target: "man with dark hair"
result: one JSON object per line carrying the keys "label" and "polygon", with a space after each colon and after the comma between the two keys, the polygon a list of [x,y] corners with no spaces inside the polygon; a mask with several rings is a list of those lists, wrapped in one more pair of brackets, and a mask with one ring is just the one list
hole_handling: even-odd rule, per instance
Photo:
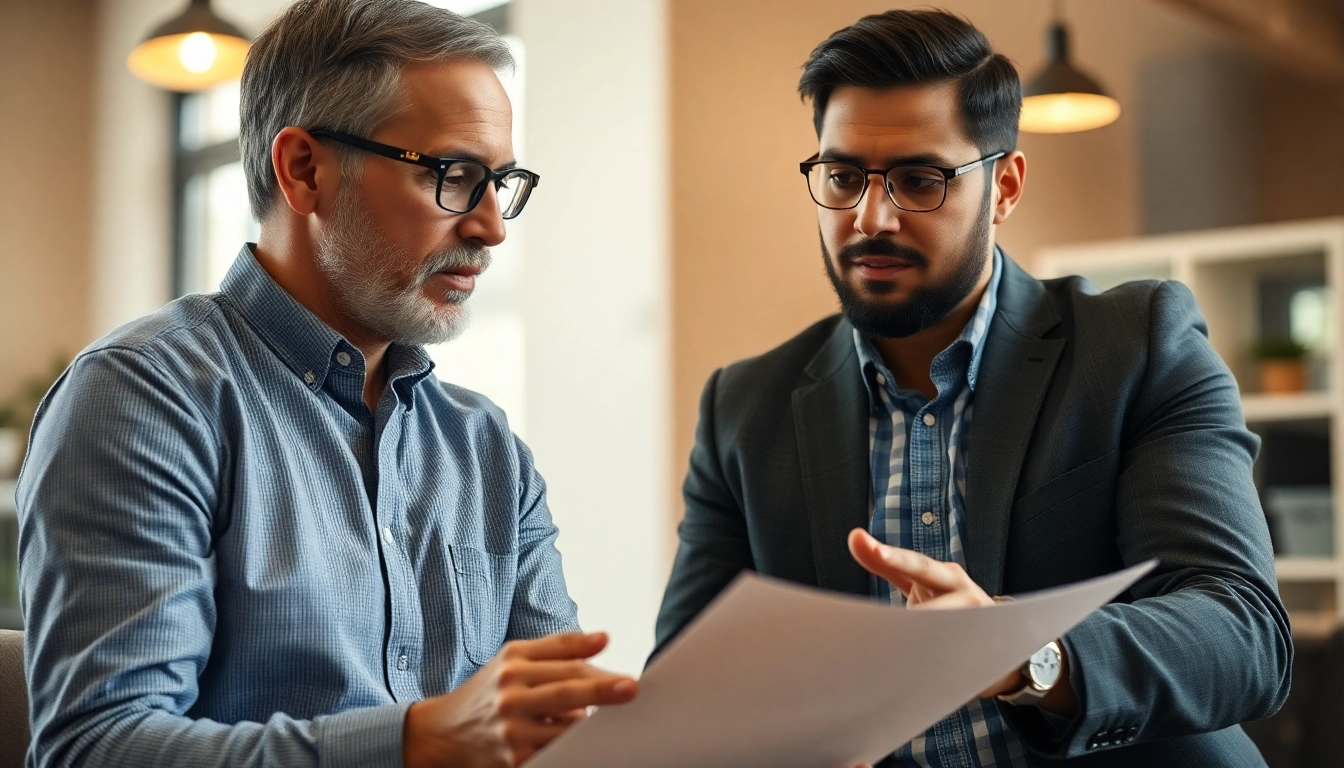
{"label": "man with dark hair", "polygon": [[[1277,595],[1273,558],[1251,471],[1258,440],[1245,428],[1235,381],[1207,342],[1205,325],[1187,288],[1176,282],[1132,283],[1101,294],[1080,278],[1035,281],[994,245],[995,232],[1021,198],[1027,162],[1015,147],[1021,92],[1013,66],[969,22],[937,11],[892,11],[863,19],[820,43],[805,65],[799,92],[813,103],[820,151],[800,167],[817,208],[823,263],[843,309],[773,351],[715,372],[706,386],[688,475],[680,546],[657,623],[660,650],[742,569],[922,609],[988,605],[994,598],[1064,584],[1153,558],[1161,564],[1136,585],[889,758],[891,764],[931,766],[1021,766],[1047,759],[1092,766],[1263,765],[1238,723],[1274,713],[1287,695],[1293,652],[1286,613]],[[907,656],[871,659],[873,665],[923,663]]]}
{"label": "man with dark hair", "polygon": [[436,380],[423,346],[461,333],[475,282],[539,179],[513,161],[511,106],[496,72],[512,65],[508,47],[489,26],[413,0],[297,0],[255,41],[241,84],[241,148],[252,210],[261,223],[259,243],[244,245],[218,294],[188,296],[122,328],[82,352],[40,407],[18,493],[22,593],[33,728],[27,766],[425,767],[513,768],[585,715],[587,706],[629,701],[638,684],[585,663],[607,643],[603,634],[578,634],[575,604],[568,598],[543,480],[501,411],[483,396]]}

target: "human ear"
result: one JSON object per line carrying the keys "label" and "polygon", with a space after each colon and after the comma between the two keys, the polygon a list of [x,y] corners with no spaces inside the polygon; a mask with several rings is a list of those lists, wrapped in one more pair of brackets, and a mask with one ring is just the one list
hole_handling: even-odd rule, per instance
{"label": "human ear", "polygon": [[993,223],[997,225],[1005,221],[1019,202],[1024,187],[1026,166],[1024,154],[1020,151],[1014,151],[996,162],[994,168],[996,196]]}
{"label": "human ear", "polygon": [[316,212],[323,198],[332,199],[336,195],[339,172],[338,159],[332,151],[322,145],[305,130],[290,126],[280,131],[272,142],[271,159],[279,190],[287,205],[298,215],[307,215]]}

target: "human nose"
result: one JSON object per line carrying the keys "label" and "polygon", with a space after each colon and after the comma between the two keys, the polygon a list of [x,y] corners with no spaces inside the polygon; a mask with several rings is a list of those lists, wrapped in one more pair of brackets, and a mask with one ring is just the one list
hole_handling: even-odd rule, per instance
{"label": "human nose", "polygon": [[475,207],[470,211],[462,215],[458,225],[458,236],[464,240],[475,240],[488,247],[496,246],[503,242],[507,234],[494,183],[487,183],[486,189]]}
{"label": "human nose", "polygon": [[[868,176],[870,183],[858,204],[855,225],[856,231],[868,238],[874,238],[883,234],[893,234],[900,231],[900,210],[895,206],[886,189],[886,180],[883,175],[874,173]],[[876,175],[876,183],[871,183]]]}

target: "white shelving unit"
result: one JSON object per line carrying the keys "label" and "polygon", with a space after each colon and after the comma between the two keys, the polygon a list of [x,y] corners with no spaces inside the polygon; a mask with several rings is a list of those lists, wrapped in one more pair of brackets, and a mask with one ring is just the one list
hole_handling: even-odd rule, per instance
{"label": "white shelving unit", "polygon": [[[1294,422],[1326,422],[1331,449],[1330,480],[1334,538],[1333,557],[1280,556],[1275,563],[1281,591],[1314,589],[1322,596],[1306,608],[1290,606],[1296,635],[1323,636],[1344,622],[1344,479],[1344,346],[1344,223],[1344,217],[1142,238],[1046,249],[1037,255],[1034,273],[1043,278],[1077,274],[1087,277],[1102,290],[1134,279],[1174,279],[1185,283],[1192,291],[1208,323],[1210,342],[1238,379],[1246,422],[1253,427]],[[1260,333],[1259,282],[1264,277],[1287,278],[1321,276],[1334,309],[1334,348],[1324,362],[1326,389],[1274,396],[1257,392],[1256,368],[1250,352]]]}

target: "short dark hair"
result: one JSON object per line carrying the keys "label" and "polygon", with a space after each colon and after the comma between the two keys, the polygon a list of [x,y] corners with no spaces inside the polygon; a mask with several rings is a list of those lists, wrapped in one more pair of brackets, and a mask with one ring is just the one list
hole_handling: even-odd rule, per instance
{"label": "short dark hair", "polygon": [[820,137],[826,106],[835,88],[843,85],[878,88],[956,82],[959,92],[962,121],[968,136],[984,154],[1016,149],[1022,95],[1018,72],[1007,58],[993,51],[986,37],[964,18],[940,10],[893,10],[864,17],[853,25],[835,32],[812,51],[798,86],[801,97],[812,100],[815,131]]}

